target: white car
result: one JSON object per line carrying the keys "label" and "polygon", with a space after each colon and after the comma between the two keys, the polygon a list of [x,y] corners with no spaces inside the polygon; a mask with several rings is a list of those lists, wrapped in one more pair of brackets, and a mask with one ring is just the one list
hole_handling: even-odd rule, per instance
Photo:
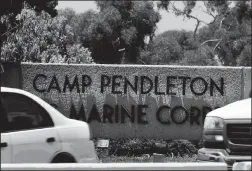
{"label": "white car", "polygon": [[220,108],[212,111],[208,113],[205,119],[204,126],[203,134],[204,148],[199,149],[198,154],[198,160],[203,161],[223,162],[223,161],[227,163],[229,168],[232,168],[232,166],[235,162],[252,161],[251,152],[252,131],[251,112],[251,94],[249,98],[245,99],[234,102]]}
{"label": "white car", "polygon": [[69,119],[40,98],[30,93],[23,90],[11,88],[1,87],[1,98],[0,109],[1,119],[0,117],[1,125],[1,163],[75,163],[91,163],[98,162],[98,158],[95,149],[94,143],[92,140],[92,135],[89,126],[86,122]]}

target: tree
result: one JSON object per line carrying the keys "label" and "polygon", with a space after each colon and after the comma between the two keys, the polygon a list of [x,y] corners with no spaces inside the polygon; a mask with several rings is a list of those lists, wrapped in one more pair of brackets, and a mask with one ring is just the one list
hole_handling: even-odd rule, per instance
{"label": "tree", "polygon": [[71,22],[70,22],[75,34],[77,35],[77,40],[75,41],[82,43],[85,47],[89,47],[90,50],[92,47],[92,28],[95,22],[98,15],[95,11],[91,10],[89,10],[83,13],[77,14],[76,15],[76,16],[72,18]]}
{"label": "tree", "polygon": [[[218,18],[207,27],[202,28],[199,32],[199,37],[201,42],[204,42],[200,45],[202,46],[207,44],[213,47],[215,52],[218,56],[223,65],[231,66],[242,65],[248,66],[252,64],[248,61],[251,61],[251,52],[247,51],[245,47],[247,46],[251,46],[251,20],[252,16],[251,9],[251,2],[244,1],[242,2],[235,2],[234,7],[226,9],[226,11],[222,11]],[[243,59],[242,63],[240,58],[247,59],[247,64]],[[242,54],[247,54],[245,58]],[[246,52],[242,53],[244,49]]]}
{"label": "tree", "polygon": [[175,62],[177,63],[171,63],[174,64],[184,65],[201,66],[215,66],[219,65],[218,60],[214,59],[216,58],[213,51],[213,48],[208,46],[204,46],[204,47],[196,49],[197,50],[188,50],[184,51],[184,56],[181,60],[177,61]]}
{"label": "tree", "polygon": [[3,15],[13,14],[15,16],[20,13],[23,7],[24,3],[25,2],[31,6],[31,7],[35,9],[36,12],[40,12],[43,10],[47,12],[53,17],[57,15],[57,10],[54,8],[58,5],[58,1],[56,0],[43,0],[39,1],[29,0],[16,0],[14,1],[6,1],[6,2],[1,4],[0,9],[0,14],[1,18]]}
{"label": "tree", "polygon": [[[251,17],[252,19],[251,1],[241,1],[233,2],[225,0],[208,1],[204,1],[204,7],[200,9],[206,13],[214,19],[209,23],[205,23],[198,18],[192,15],[192,11],[195,9],[196,3],[200,3],[195,1],[184,1],[184,9],[179,9],[175,7],[175,3],[168,0],[163,0],[158,3],[158,8],[167,10],[168,12],[172,11],[177,15],[186,17],[190,19],[195,19],[197,22],[194,32],[193,37],[195,42],[200,42],[199,48],[203,48],[203,46],[207,46],[212,47],[215,55],[218,59],[217,61],[221,61],[221,65],[233,66],[242,64],[245,65],[252,65],[238,58],[247,59],[247,62],[251,61],[249,54],[250,52],[246,50],[242,53],[246,46],[249,45],[251,46]],[[203,28],[199,29],[199,25],[202,23],[206,24]]]}
{"label": "tree", "polygon": [[96,62],[101,63],[136,63],[137,59],[140,54],[140,49],[144,48],[146,44],[145,40],[147,36],[152,40],[156,28],[156,24],[160,19],[159,13],[154,10],[154,3],[150,1],[96,1],[97,5],[100,10],[98,13],[91,11],[89,11],[79,16],[81,20],[79,23],[82,30],[78,30],[77,32],[81,33],[81,41],[85,47],[87,47],[92,51],[92,56]]}
{"label": "tree", "polygon": [[191,14],[193,10],[196,5],[196,1],[183,1],[184,5],[184,8],[182,9],[180,9],[175,6],[176,2],[173,2],[169,0],[161,0],[157,5],[159,9],[164,9],[169,12],[171,11],[177,16],[183,16],[189,19],[193,19],[196,20],[197,23],[195,28],[194,31],[193,37],[196,42],[196,35],[199,27],[201,23],[205,23],[206,24],[205,22],[201,20],[197,17]]}
{"label": "tree", "polygon": [[148,45],[146,50],[141,51],[141,57],[139,63],[146,64],[156,64],[185,65],[200,65],[204,66],[209,65],[218,65],[212,47],[206,46],[199,48],[199,43],[194,41],[193,36],[194,33],[192,32],[181,30],[182,31],[172,30],[171,31],[167,31],[161,34],[154,38],[153,42]]}
{"label": "tree", "polygon": [[31,7],[35,9],[36,12],[40,12],[43,10],[47,12],[53,17],[57,15],[57,10],[54,8],[57,6],[58,2],[58,0],[41,0],[37,1],[31,0],[13,0],[9,1],[9,0],[2,3],[1,2],[0,11],[0,37],[1,35],[0,42],[0,55],[1,53],[1,49],[3,41],[6,40],[9,31],[10,32],[14,32],[15,30],[18,26],[16,23],[15,17],[20,13],[23,7],[24,3],[24,2],[31,6]]}
{"label": "tree", "polygon": [[242,66],[251,66],[252,61],[251,58],[251,54],[252,56],[251,51],[251,44],[249,44],[245,46],[243,51],[240,53],[239,58],[237,58],[237,65]]}
{"label": "tree", "polygon": [[67,24],[68,18],[61,15],[53,18],[46,12],[42,11],[39,15],[32,9],[31,9],[26,6],[16,17],[17,22],[21,26],[14,32],[9,34],[6,41],[3,43],[1,55],[1,60],[20,63],[21,61],[25,62],[62,63],[66,62],[71,63],[92,63],[92,59],[89,52],[87,48],[84,48],[81,44],[75,43],[74,39],[74,35],[72,27]]}
{"label": "tree", "polygon": [[66,17],[65,24],[71,26],[72,30],[73,28],[72,32],[74,33],[73,39],[74,41],[79,43],[78,39],[79,39],[80,34],[77,33],[75,29],[76,28],[75,24],[76,26],[76,22],[78,22],[77,17],[78,14],[71,8],[67,8],[59,10],[58,11],[58,16],[63,16],[65,19]]}
{"label": "tree", "polygon": [[179,61],[177,60],[182,59],[184,45],[185,47],[187,43],[185,37],[186,31],[179,31],[173,30],[171,31],[167,31],[155,37],[152,42],[149,43],[146,49],[141,52],[141,56],[139,62],[139,63],[150,64],[157,64],[155,65],[162,64],[169,64],[172,62]]}

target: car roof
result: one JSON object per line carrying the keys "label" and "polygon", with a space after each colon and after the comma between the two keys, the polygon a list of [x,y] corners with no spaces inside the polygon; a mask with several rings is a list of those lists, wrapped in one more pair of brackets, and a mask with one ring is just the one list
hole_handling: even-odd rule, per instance
{"label": "car roof", "polygon": [[1,87],[1,92],[18,92],[16,93],[20,92],[21,89],[15,88],[5,87]]}
{"label": "car roof", "polygon": [[15,93],[20,94],[27,95],[25,96],[32,97],[36,95],[33,94],[28,92],[21,89],[15,88],[5,87],[1,87],[1,92]]}

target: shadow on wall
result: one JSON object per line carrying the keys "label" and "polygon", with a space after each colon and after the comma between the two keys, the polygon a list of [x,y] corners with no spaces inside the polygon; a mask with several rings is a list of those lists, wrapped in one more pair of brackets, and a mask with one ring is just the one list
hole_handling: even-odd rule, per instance
{"label": "shadow on wall", "polygon": [[[52,99],[48,98],[43,99],[48,102],[52,106],[58,110],[62,113],[70,118],[84,121],[89,123],[95,120],[102,123],[106,123],[107,121],[111,123],[113,122],[112,119],[120,119],[115,117],[121,113],[121,118],[128,117],[132,122],[135,120],[133,116],[134,114],[136,117],[136,110],[140,106],[145,105],[144,109],[149,109],[146,113],[151,115],[155,114],[156,116],[159,111],[161,116],[163,110],[167,110],[170,112],[181,111],[176,113],[176,115],[184,115],[180,117],[188,117],[195,118],[197,117],[204,118],[206,114],[212,110],[212,108],[203,100],[196,100],[191,98],[181,97],[172,96],[170,106],[166,104],[163,104],[163,99],[161,96],[158,100],[150,96],[147,97],[144,104],[141,97],[138,104],[131,96],[129,101],[123,97],[119,98],[117,103],[115,97],[111,95],[106,95],[106,100],[101,113],[100,110],[94,102],[96,101],[96,97],[91,95],[87,97],[87,103],[91,105],[85,109],[84,104],[79,101],[80,106],[76,107],[76,106],[71,99],[71,104],[70,111],[67,111],[63,108],[64,104],[58,104],[52,103]],[[150,104],[153,109],[157,109],[157,111],[153,110],[150,110]],[[175,113],[171,116],[175,119]],[[124,124],[123,120],[120,122]],[[160,122],[162,122],[161,119],[160,117]],[[215,107],[215,109],[220,107]]]}
{"label": "shadow on wall", "polygon": [[140,138],[167,137],[171,134],[173,138],[181,138],[184,136],[189,136],[200,137],[201,132],[203,125],[204,119],[207,113],[213,109],[203,100],[197,100],[189,98],[172,96],[168,105],[164,98],[162,97],[155,98],[151,96],[147,96],[144,100],[143,96],[139,95],[138,100],[129,95],[125,96],[118,96],[116,97],[107,93],[104,104],[101,107],[97,106],[95,96],[89,95],[84,101],[81,97],[77,105],[71,100],[70,110],[65,108],[64,104],[60,104],[63,100],[61,99],[57,104],[52,102],[50,98],[44,99],[48,102],[62,113],[72,119],[84,121],[89,123],[93,132],[94,137],[102,137],[106,138],[117,137],[136,137]]}
{"label": "shadow on wall", "polygon": [[18,88],[22,88],[21,84],[22,80],[20,79],[22,74],[21,71],[21,66],[20,64],[12,63],[4,63],[2,64],[3,70],[5,72],[1,73],[1,86],[4,87]]}

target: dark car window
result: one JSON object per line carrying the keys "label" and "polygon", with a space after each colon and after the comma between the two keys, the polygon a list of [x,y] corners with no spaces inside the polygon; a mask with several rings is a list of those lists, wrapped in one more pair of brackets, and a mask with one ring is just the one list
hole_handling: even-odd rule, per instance
{"label": "dark car window", "polygon": [[1,97],[0,102],[0,121],[1,133],[5,132],[9,130],[9,124],[6,112],[3,106],[3,101]]}
{"label": "dark car window", "polygon": [[5,111],[9,125],[9,127],[7,131],[18,131],[25,130],[43,128],[50,127],[54,126],[52,120],[46,111],[37,103],[31,99],[23,95],[12,93],[1,93],[2,95],[2,102],[3,110]]}

